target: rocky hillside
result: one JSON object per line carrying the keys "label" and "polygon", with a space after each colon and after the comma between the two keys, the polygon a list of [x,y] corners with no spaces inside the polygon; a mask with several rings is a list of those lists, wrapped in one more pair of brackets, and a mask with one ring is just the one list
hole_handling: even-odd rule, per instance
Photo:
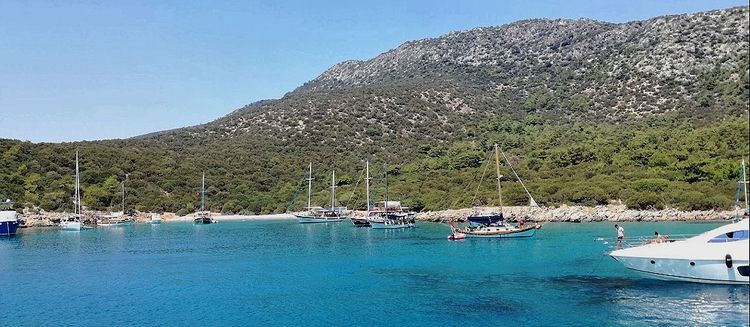
{"label": "rocky hillside", "polygon": [[[570,97],[571,108],[548,108],[538,101],[525,101],[521,103],[527,109],[571,109],[606,113],[611,117],[623,114],[661,113],[678,109],[679,98],[688,98],[697,102],[704,91],[703,74],[719,70],[729,72],[725,82],[739,82],[746,76],[748,55],[748,9],[745,7],[694,14],[660,17],[644,21],[614,24],[586,19],[574,20],[527,20],[501,26],[453,33],[437,38],[409,42],[367,61],[349,61],[338,64],[295,91],[299,93],[397,83],[417,79],[457,79],[480,88],[490,97],[529,100],[532,95]],[[428,102],[441,102],[468,113],[472,110],[451,96],[434,89],[425,89],[418,96]]]}
{"label": "rocky hillside", "polygon": [[348,61],[335,65],[316,78],[280,99],[252,104],[210,124],[186,130],[176,130],[161,141],[208,137],[230,138],[262,134],[286,144],[304,146],[309,143],[351,149],[355,146],[397,144],[403,140],[409,143],[416,139],[430,143],[450,141],[467,135],[488,119],[500,116],[522,121],[530,115],[544,122],[593,120],[619,122],[634,118],[671,113],[694,119],[711,119],[745,115],[748,109],[748,7],[742,7],[694,14],[659,17],[649,20],[618,24],[588,20],[526,20],[498,27],[480,28],[407,43],[367,61]]}

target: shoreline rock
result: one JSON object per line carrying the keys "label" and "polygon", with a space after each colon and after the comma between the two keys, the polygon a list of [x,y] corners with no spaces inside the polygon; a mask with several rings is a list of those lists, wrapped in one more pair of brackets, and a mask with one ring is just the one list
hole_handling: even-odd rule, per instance
{"label": "shoreline rock", "polygon": [[[595,222],[654,222],[677,221],[713,221],[732,220],[736,214],[733,210],[681,211],[671,208],[660,210],[635,210],[627,209],[623,204],[613,204],[592,207],[582,206],[539,207],[517,206],[507,206],[503,208],[506,219],[512,223],[522,218],[530,222],[568,222],[572,223]],[[467,217],[476,211],[472,207],[461,209],[451,209],[436,211],[420,212],[415,216],[419,221],[444,223],[451,222],[465,222]],[[58,226],[60,219],[65,213],[25,210],[20,216],[26,227],[43,227]],[[181,217],[173,213],[166,212],[161,214],[163,222],[192,220],[193,214]],[[150,213],[135,212],[134,217],[135,223],[150,223]],[[216,214],[224,220],[242,220],[253,219],[254,215],[226,215]],[[83,219],[94,222],[96,216],[105,213],[95,212],[86,212]],[[277,218],[284,218],[284,214],[276,215],[258,215],[260,219]],[[497,212],[498,207],[491,207],[478,210],[484,213]],[[367,213],[363,211],[352,211],[353,216],[364,217]]]}
{"label": "shoreline rock", "polygon": [[[660,210],[631,210],[620,204],[616,205],[605,205],[593,207],[579,206],[541,207],[515,206],[507,206],[502,209],[507,220],[513,222],[523,218],[527,221],[536,222],[569,222],[573,223],[590,222],[653,222],[676,221],[706,221],[729,220],[734,218],[735,212],[730,210],[724,211],[709,210],[705,211],[680,211],[672,208]],[[452,209],[428,212],[421,212],[417,214],[417,219],[421,221],[440,222],[464,222],[475,210],[470,208]],[[493,208],[483,208],[480,212],[486,213],[497,212],[498,207]]]}

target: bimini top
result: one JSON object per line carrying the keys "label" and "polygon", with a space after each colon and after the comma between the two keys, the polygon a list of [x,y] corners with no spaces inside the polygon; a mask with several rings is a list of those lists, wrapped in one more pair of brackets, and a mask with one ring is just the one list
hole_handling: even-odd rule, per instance
{"label": "bimini top", "polygon": [[488,225],[496,223],[504,220],[502,213],[497,214],[497,213],[493,214],[474,214],[468,217],[469,222],[472,222],[478,224],[484,224]]}

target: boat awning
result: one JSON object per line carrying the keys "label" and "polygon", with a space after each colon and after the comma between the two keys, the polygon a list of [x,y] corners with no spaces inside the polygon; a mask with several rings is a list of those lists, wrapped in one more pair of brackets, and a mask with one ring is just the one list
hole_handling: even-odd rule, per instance
{"label": "boat awning", "polygon": [[485,215],[473,215],[468,217],[469,222],[471,222],[479,224],[491,224],[504,220],[504,218],[502,214],[489,214]]}

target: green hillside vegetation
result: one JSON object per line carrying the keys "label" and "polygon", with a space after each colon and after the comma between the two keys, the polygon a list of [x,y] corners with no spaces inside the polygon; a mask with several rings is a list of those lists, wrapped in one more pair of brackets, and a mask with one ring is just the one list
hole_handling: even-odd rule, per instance
{"label": "green hillside vegetation", "polygon": [[[390,196],[417,210],[435,210],[483,204],[496,205],[493,167],[487,172],[475,203],[471,203],[488,159],[493,143],[499,143],[540,205],[578,204],[594,206],[621,199],[628,207],[643,209],[671,207],[686,210],[727,209],[733,205],[738,162],[747,156],[749,131],[746,116],[700,125],[666,116],[655,117],[622,124],[573,122],[560,124],[537,124],[531,115],[524,122],[499,118],[485,123],[476,130],[476,135],[447,144],[413,144],[408,147],[410,156],[388,162]],[[80,150],[84,206],[101,211],[120,205],[119,184],[128,172],[126,202],[139,211],[193,212],[198,204],[201,171],[206,171],[208,206],[213,211],[228,213],[271,213],[302,208],[305,201],[304,177],[307,162],[312,160],[314,169],[314,204],[329,204],[330,169],[337,169],[337,198],[351,208],[364,208],[363,166],[366,155],[360,151],[330,153],[324,148],[298,154],[286,147],[242,140],[226,140],[214,145],[194,145],[171,150],[140,141],[113,141],[55,144],[36,144],[7,140],[0,141],[0,197],[13,199],[27,206],[56,211],[72,211],[74,150]],[[504,163],[501,167],[506,205],[525,205],[527,197]],[[373,179],[372,196],[377,200],[383,198],[383,161],[374,155],[370,157]]]}

